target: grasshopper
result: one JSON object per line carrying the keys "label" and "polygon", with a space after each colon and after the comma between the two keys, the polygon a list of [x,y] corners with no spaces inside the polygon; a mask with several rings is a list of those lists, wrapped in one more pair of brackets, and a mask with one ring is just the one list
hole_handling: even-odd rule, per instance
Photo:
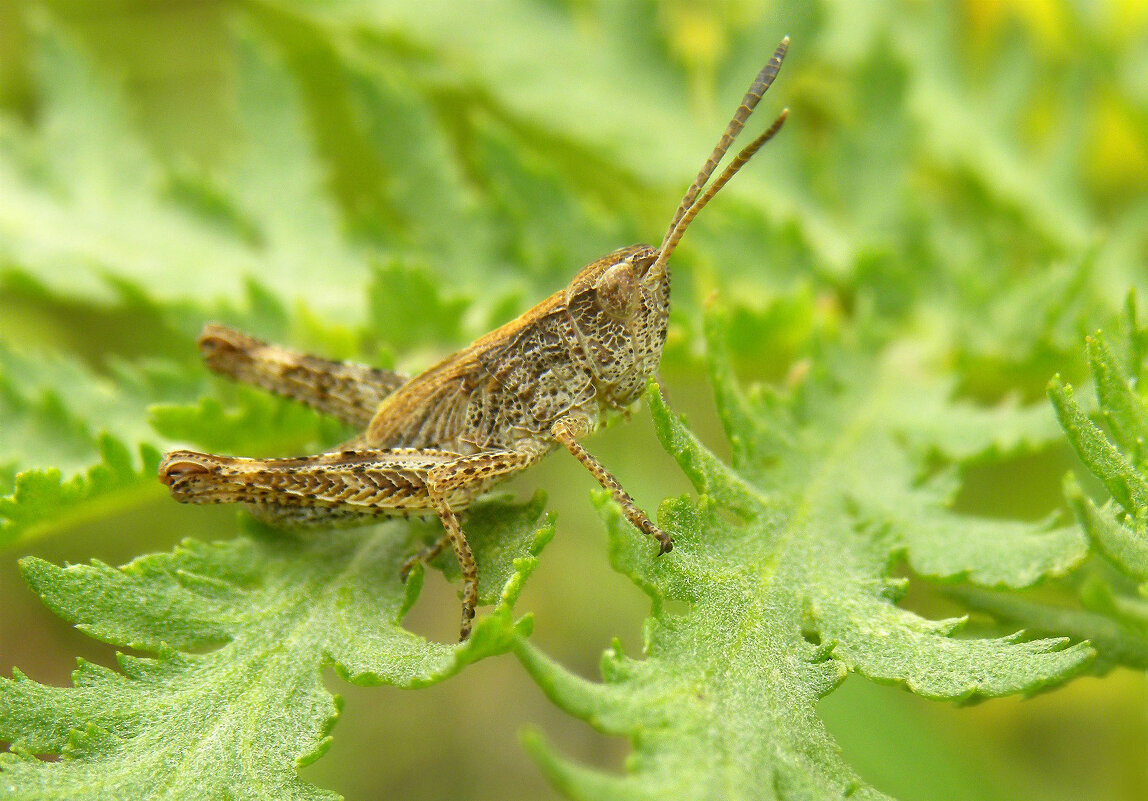
{"label": "grasshopper", "polygon": [[613,497],[631,524],[659,542],[659,555],[672,551],[673,538],[650,520],[618,482],[579,442],[613,416],[629,409],[658,367],[666,336],[670,295],[668,259],[696,215],[755,153],[782,128],[788,109],[737,155],[711,184],[710,178],[777,74],[789,44],[786,36],[754,80],[716,146],[680,202],[660,246],[637,245],[620,249],[587,265],[565,287],[517,318],[413,378],[361,365],[332,361],[271,345],[229,328],[209,323],[197,343],[210,370],[303,403],[361,429],[362,433],[330,452],[295,458],[252,459],[177,450],[165,455],[158,474],[177,501],[188,503],[243,503],[262,521],[281,527],[327,526],[368,523],[381,516],[438,515],[445,530],[441,538],[402,564],[403,581],[414,566],[453,546],[463,578],[460,642],[469,636],[477,602],[477,568],[458,516],[479,494],[561,446],[578,459]]}

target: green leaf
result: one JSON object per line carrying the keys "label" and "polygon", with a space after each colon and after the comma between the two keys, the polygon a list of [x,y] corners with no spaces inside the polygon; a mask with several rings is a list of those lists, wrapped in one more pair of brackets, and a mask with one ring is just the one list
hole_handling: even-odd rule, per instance
{"label": "green leaf", "polygon": [[65,479],[58,469],[26,470],[13,474],[10,493],[0,496],[0,544],[9,544],[21,538],[30,538],[51,529],[60,529],[76,523],[83,518],[108,514],[115,509],[134,504],[136,498],[153,498],[161,494],[153,484],[160,460],[160,453],[150,446],[141,445],[137,462],[121,442],[105,434],[99,440],[100,461],[82,473]]}
{"label": "green leaf", "polygon": [[[386,523],[366,529],[294,535],[253,526],[249,536],[211,544],[188,540],[170,554],[146,555],[118,569],[97,562],[61,568],[31,556],[20,565],[27,581],[50,608],[99,640],[157,654],[153,657],[119,656],[122,673],[81,661],[70,688],[53,688],[32,681],[19,672],[0,682],[0,738],[13,742],[11,754],[0,755],[0,775],[26,797],[84,798],[145,797],[162,785],[173,797],[322,798],[334,796],[300,780],[295,769],[316,759],[327,749],[341,702],[323,686],[322,669],[332,663],[340,677],[355,683],[418,687],[438,683],[474,661],[509,649],[514,638],[530,631],[529,618],[514,621],[512,608],[554,526],[544,518],[541,497],[526,505],[483,505],[469,520],[484,588],[482,601],[496,603],[492,612],[477,619],[472,637],[461,646],[432,642],[402,629],[400,621],[419,593],[422,573],[418,567],[404,587],[397,574],[411,547],[402,523]],[[45,763],[33,754],[62,754],[63,761]],[[512,543],[491,551],[495,540]]]}
{"label": "green leaf", "polygon": [[[695,485],[699,498],[667,499],[659,510],[660,524],[675,535],[675,550],[663,557],[625,523],[618,509],[603,501],[614,564],[654,600],[642,660],[627,657],[618,644],[602,659],[603,684],[581,680],[520,638],[514,651],[552,701],[606,733],[630,737],[635,751],[625,776],[607,776],[570,764],[535,735],[526,744],[554,784],[574,798],[723,797],[882,797],[847,765],[815,713],[816,702],[851,672],[899,684],[924,697],[962,701],[1036,691],[1078,674],[1093,659],[1090,647],[1060,639],[1029,639],[1021,633],[994,639],[956,637],[963,620],[928,620],[895,604],[907,587],[890,573],[899,553],[918,571],[946,579],[961,575],[986,585],[1027,586],[1076,564],[1085,554],[1078,531],[957,515],[932,484],[918,481],[922,464],[908,443],[927,441],[928,433],[950,418],[958,427],[972,416],[965,405],[951,403],[894,347],[873,358],[832,348],[791,395],[746,392],[734,381],[725,354],[725,318],[714,313],[709,326],[710,359],[721,415],[734,457],[728,466],[707,450],[668,408],[655,387],[647,393],[660,439]],[[1028,413],[994,409],[1002,432],[1025,430]]]}
{"label": "green leaf", "polygon": [[288,454],[310,450],[314,451],[346,438],[349,432],[346,427],[309,409],[248,388],[241,387],[229,394],[237,396],[238,404],[226,406],[214,397],[204,397],[194,404],[180,405],[157,405],[150,408],[150,420],[155,430],[169,441],[192,442],[208,451],[229,450],[253,453],[263,453],[273,449]]}
{"label": "green leaf", "polygon": [[[461,338],[463,315],[470,305],[469,300],[455,296],[445,296],[434,276],[427,270],[392,262],[376,268],[367,298],[371,324],[385,342],[397,350],[408,352],[413,348],[431,343],[443,345],[458,342]],[[409,302],[411,298],[419,298],[417,307]]]}
{"label": "green leaf", "polygon": [[[1071,476],[1066,482],[1066,495],[1080,525],[1099,553],[1127,579],[1140,583],[1138,596],[1131,593],[1125,582],[1117,582],[1108,574],[1094,576],[1080,588],[1081,601],[1090,612],[1071,619],[1075,631],[1095,640],[1105,660],[1145,668],[1144,652],[1148,652],[1148,609],[1142,599],[1148,583],[1148,475],[1145,471],[1145,444],[1148,440],[1148,408],[1142,383],[1127,376],[1143,376],[1145,367],[1143,344],[1145,331],[1138,327],[1134,297],[1130,296],[1126,308],[1126,331],[1122,339],[1127,358],[1140,360],[1126,362],[1109,347],[1102,333],[1098,332],[1087,341],[1087,355],[1099,404],[1099,416],[1106,428],[1097,426],[1075,398],[1072,389],[1057,377],[1049,385],[1049,396],[1067,438],[1084,466],[1113,497],[1100,508]],[[1046,623],[1041,612],[1022,605],[1016,612],[1006,605],[1003,612],[1015,618],[1026,614],[1038,625]]]}
{"label": "green leaf", "polygon": [[1114,442],[1124,451],[1131,454],[1131,462],[1141,465],[1145,462],[1141,452],[1148,440],[1148,405],[1133,389],[1133,385],[1115,355],[1107,345],[1101,332],[1097,332],[1087,343],[1088,360],[1096,386],[1096,391],[1105,422],[1112,433]]}
{"label": "green leaf", "polygon": [[1097,660],[1093,667],[1100,673],[1116,665],[1122,665],[1138,669],[1148,669],[1148,642],[1144,637],[1143,615],[1139,627],[1114,618],[1108,610],[1098,611],[1052,605],[1020,596],[967,587],[954,587],[947,592],[968,609],[986,613],[1007,624],[1020,625],[1033,632],[1054,632],[1089,642],[1097,651]]}
{"label": "green leaf", "polygon": [[[292,85],[267,47],[248,39],[242,49],[241,126],[249,144],[215,185],[199,186],[198,179],[184,177],[171,188],[167,172],[128,125],[123,94],[52,27],[40,35],[37,51],[45,101],[44,120],[39,138],[12,126],[0,130],[0,179],[6,188],[0,199],[0,258],[17,265],[37,265],[37,277],[59,295],[109,301],[108,276],[129,281],[164,300],[218,300],[241,295],[245,280],[256,278],[278,294],[295,298],[308,286],[307,299],[314,307],[350,314],[368,279],[365,258],[340,234],[338,213],[325,198],[320,169],[314,164]],[[338,272],[341,281],[313,283],[320,265]]]}
{"label": "green leaf", "polygon": [[[670,394],[692,410],[701,339],[696,310],[715,287],[740,299],[728,332],[731,355],[711,358],[732,460],[706,450],[708,406],[693,433],[657,405],[658,432],[703,497],[666,501],[662,519],[678,527],[679,549],[658,561],[608,506],[615,563],[656,600],[646,661],[610,654],[606,686],[577,682],[497,623],[498,651],[509,639],[556,699],[638,742],[630,780],[571,766],[531,735],[526,742],[561,789],[573,795],[736,792],[749,775],[762,796],[874,795],[858,755],[839,756],[813,706],[849,670],[945,699],[1031,691],[1078,668],[1086,648],[1056,651],[1058,640],[978,639],[984,619],[932,621],[905,588],[937,585],[959,604],[1055,637],[1089,638],[1102,653],[1095,666],[1144,665],[1144,516],[1069,492],[1084,531],[1020,519],[1058,465],[1052,413],[1034,405],[1054,371],[1079,381],[1081,333],[1105,325],[1128,285],[1142,286],[1148,166],[1138,30],[1058,2],[983,14],[959,4],[805,2],[761,3],[400,3],[110,4],[97,15],[66,1],[18,0],[0,7],[0,495],[0,545],[54,533],[64,548],[77,521],[120,516],[163,492],[153,473],[157,452],[179,443],[250,456],[326,448],[351,433],[296,406],[208,379],[192,344],[203,323],[214,319],[291,346],[414,372],[562,287],[580,265],[623,244],[655,240],[751,75],[784,32],[794,37],[782,78],[762,106],[794,110],[784,132],[696,221],[674,259],[674,312],[662,368]],[[79,758],[45,766],[9,756],[32,784],[49,775],[66,798],[85,788],[112,797],[146,794],[140,775],[171,768],[173,794],[306,795],[292,769],[321,752],[335,707],[314,676],[339,651],[396,637],[396,648],[361,654],[361,670],[425,666],[425,646],[377,617],[411,603],[418,576],[396,602],[395,555],[371,538],[431,537],[438,527],[395,524],[310,545],[268,534],[141,559],[125,572],[24,563],[50,604],[101,638],[150,647],[157,660],[127,659],[124,674],[85,665],[80,689],[52,690],[18,679],[0,719]],[[1060,403],[1088,462],[1132,505],[1144,467],[1138,407],[1148,338],[1134,330],[1089,348],[1103,409],[1093,418]],[[535,533],[497,503],[478,510],[484,599],[496,593]],[[674,479],[637,447],[627,487],[654,500]],[[608,588],[555,585],[565,609],[626,607]],[[384,588],[330,603],[324,593],[371,564]],[[465,737],[470,727],[434,708],[410,726]],[[474,760],[501,762],[505,745],[484,732]],[[904,754],[887,753],[888,775],[921,776]],[[998,498],[977,497],[978,472],[995,471]],[[320,595],[286,603],[288,578]],[[733,369],[777,385],[742,390]],[[1083,558],[1089,542],[1124,574]],[[336,550],[365,541],[359,564]],[[563,659],[589,646],[562,642]]]}
{"label": "green leaf", "polygon": [[[1112,438],[1094,424],[1073,396],[1072,389],[1057,377],[1050,383],[1049,396],[1067,437],[1086,467],[1098,478],[1130,517],[1140,519],[1148,515],[1148,478],[1142,469],[1144,444],[1148,439],[1148,409],[1143,398],[1134,393],[1123,367],[1098,332],[1088,343],[1089,364],[1096,382],[1096,389],[1103,417],[1113,431]],[[1139,364],[1133,369],[1142,370]]]}
{"label": "green leaf", "polygon": [[1094,502],[1083,494],[1075,480],[1070,478],[1067,482],[1066,494],[1082,528],[1096,546],[1097,550],[1129,577],[1137,581],[1148,581],[1148,522],[1142,517],[1125,517],[1122,521],[1107,504],[1104,508],[1098,508]]}
{"label": "green leaf", "polygon": [[0,428],[0,454],[12,478],[0,478],[0,545],[65,526],[92,514],[106,514],[161,494],[153,482],[159,456],[146,422],[146,405],[156,398],[188,398],[199,383],[186,378],[172,365],[158,363],[140,366],[116,362],[111,375],[99,375],[76,359],[16,351],[0,341],[0,416],[6,421]]}
{"label": "green leaf", "polygon": [[1075,400],[1070,386],[1055,378],[1049,386],[1049,396],[1070,442],[1084,463],[1125,509],[1134,510],[1148,505],[1148,482],[1125,455],[1109,440],[1101,429],[1093,423]]}

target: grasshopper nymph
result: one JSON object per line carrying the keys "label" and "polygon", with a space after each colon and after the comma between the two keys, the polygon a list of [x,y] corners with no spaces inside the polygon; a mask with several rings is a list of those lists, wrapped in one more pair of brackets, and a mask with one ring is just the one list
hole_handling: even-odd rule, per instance
{"label": "grasshopper nymph", "polygon": [[680,203],[659,248],[639,244],[610,253],[583,268],[567,286],[522,315],[413,378],[360,365],[331,361],[281,348],[218,325],[207,325],[198,342],[207,364],[213,371],[304,403],[362,429],[362,433],[335,450],[314,456],[268,459],[224,457],[183,450],[167,453],[158,474],[176,500],[188,503],[244,502],[262,521],[286,527],[367,523],[380,516],[437,513],[446,531],[439,541],[403,564],[403,578],[418,561],[433,558],[449,544],[456,553],[464,580],[460,640],[468,638],[477,600],[477,568],[457,515],[491,485],[531,465],[559,445],[571,452],[613,496],[633,525],[658,541],[662,555],[673,548],[671,536],[653,524],[611,474],[579,442],[610,417],[634,403],[660,362],[669,316],[669,258],[693,218],[784,123],[787,110],[731,161],[711,184],[709,179],[778,72],[789,45],[786,37],[756,77],[715,148]]}

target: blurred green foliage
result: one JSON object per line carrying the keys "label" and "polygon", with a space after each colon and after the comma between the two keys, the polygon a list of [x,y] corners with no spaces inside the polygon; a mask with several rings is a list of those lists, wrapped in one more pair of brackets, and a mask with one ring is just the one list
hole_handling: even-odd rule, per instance
{"label": "blurred green foliage", "polygon": [[[675,258],[675,308],[662,376],[676,409],[689,411],[694,434],[723,456],[723,437],[702,377],[702,301],[716,289],[723,300],[729,368],[752,385],[755,402],[793,390],[834,351],[862,354],[829,373],[862,392],[866,368],[905,371],[897,436],[932,507],[897,500],[877,521],[936,542],[889,545],[890,579],[913,578],[898,607],[938,620],[975,608],[970,634],[1008,635],[1017,625],[1089,639],[1099,650],[1098,672],[1120,662],[1144,670],[1130,578],[1112,577],[1097,557],[1063,578],[1022,594],[957,585],[939,591],[919,576],[965,577],[959,568],[978,556],[993,569],[992,531],[1047,529],[1069,461],[1043,394],[1050,375],[1086,382],[1083,336],[1101,326],[1112,331],[1129,289],[1148,292],[1148,4],[1135,0],[1080,5],[1058,0],[819,2],[378,2],[18,0],[0,5],[0,496],[0,544],[5,544],[0,655],[44,683],[65,683],[68,653],[111,665],[111,651],[71,634],[41,611],[14,569],[18,556],[122,562],[190,536],[229,539],[238,529],[229,511],[175,508],[152,477],[156,450],[180,441],[253,456],[328,446],[346,432],[302,409],[209,379],[195,360],[193,337],[208,318],[326,354],[416,370],[562,286],[579,265],[620,245],[659,239],[668,215],[742,90],[783,33],[793,37],[792,53],[766,103],[793,108],[787,128],[697,221]],[[1004,701],[949,715],[902,692],[851,679],[819,707],[853,771],[897,798],[1143,798],[1148,785],[1143,759],[1143,675],[1116,674],[1016,706]],[[512,739],[521,722],[534,721],[568,754],[613,771],[626,749],[554,713],[510,660],[488,660],[409,698],[327,682],[349,699],[330,754],[302,772],[303,780],[356,797],[498,797],[547,791]],[[555,457],[512,486],[551,489],[559,530],[518,603],[537,617],[532,646],[584,674],[613,635],[637,658],[645,597],[609,568],[584,475]],[[596,438],[593,446],[648,509],[688,487],[642,414]],[[431,574],[407,625],[448,640],[455,602],[447,586]],[[1025,583],[1072,567],[1036,540]],[[849,412],[794,422],[832,441]],[[980,538],[935,510],[991,519]],[[1104,493],[1082,470],[1083,494]],[[1100,514],[1075,490],[1073,507]],[[1114,363],[1093,347],[1092,365]],[[891,465],[873,461],[874,481]]]}

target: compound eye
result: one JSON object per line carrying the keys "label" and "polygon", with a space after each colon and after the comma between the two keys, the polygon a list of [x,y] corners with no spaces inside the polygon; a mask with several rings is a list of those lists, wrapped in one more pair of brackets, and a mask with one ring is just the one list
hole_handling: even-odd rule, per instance
{"label": "compound eye", "polygon": [[600,305],[612,317],[622,319],[630,317],[635,307],[636,293],[636,280],[630,264],[625,261],[614,264],[599,277],[594,287]]}

